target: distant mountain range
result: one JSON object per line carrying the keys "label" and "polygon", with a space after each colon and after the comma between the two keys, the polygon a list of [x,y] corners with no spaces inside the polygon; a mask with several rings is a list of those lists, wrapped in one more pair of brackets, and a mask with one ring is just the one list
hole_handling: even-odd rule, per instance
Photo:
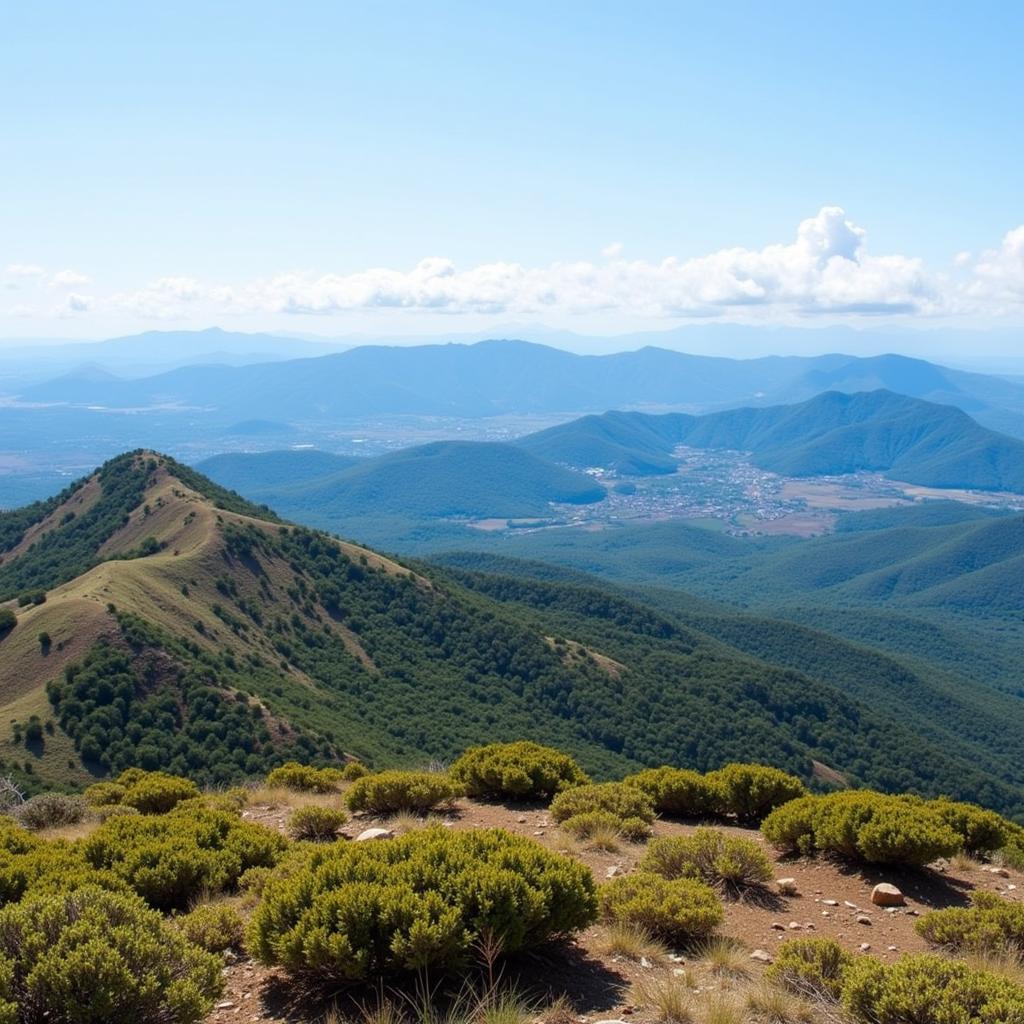
{"label": "distant mountain range", "polygon": [[[771,357],[743,360],[691,355],[652,347],[602,356],[584,356],[527,342],[494,340],[471,345],[367,346],[316,357],[240,366],[192,365],[136,380],[121,380],[91,368],[16,389],[21,401],[121,408],[178,407],[229,420],[247,419],[255,407],[269,420],[304,423],[379,415],[482,417],[508,414],[605,412],[608,408],[705,412],[720,408],[793,402],[829,390],[849,392],[883,388],[926,400],[955,405],[989,425],[1024,435],[1024,385],[1009,379],[961,371],[897,355],[858,358],[849,356]],[[289,345],[312,344],[286,340]]]}
{"label": "distant mountain range", "polygon": [[678,446],[749,451],[756,465],[785,476],[837,475],[865,470],[880,472],[891,478],[930,487],[965,488],[1024,493],[1024,442],[984,428],[959,409],[880,390],[851,395],[831,390],[797,405],[739,409],[699,416],[680,414],[651,415],[634,412],[613,412],[572,421],[520,439],[519,444],[536,455],[577,468],[606,467],[625,474],[644,475],[674,472],[676,464],[670,454]]}

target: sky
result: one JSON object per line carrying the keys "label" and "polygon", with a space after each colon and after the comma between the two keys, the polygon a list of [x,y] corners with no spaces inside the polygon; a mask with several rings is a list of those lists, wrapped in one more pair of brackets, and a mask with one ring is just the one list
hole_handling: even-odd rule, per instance
{"label": "sky", "polygon": [[175,4],[40,2],[5,4],[0,57],[0,338],[97,338],[154,329],[219,327],[333,336],[464,333],[511,321],[602,335],[716,322],[793,326],[979,328],[996,355],[1017,344],[1011,328],[1024,325],[1024,161],[1019,41],[1024,33],[1024,5],[1016,3],[515,3],[179,2]]}

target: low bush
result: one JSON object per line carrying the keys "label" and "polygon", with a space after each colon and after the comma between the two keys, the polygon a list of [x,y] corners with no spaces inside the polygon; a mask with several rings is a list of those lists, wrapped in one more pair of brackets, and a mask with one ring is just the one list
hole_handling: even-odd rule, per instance
{"label": "low bush", "polygon": [[365,776],[355,781],[346,795],[346,803],[351,811],[367,811],[378,814],[395,813],[401,811],[415,811],[424,812],[450,802],[459,794],[457,788],[447,776],[437,773],[392,770]]}
{"label": "low bush", "polygon": [[11,815],[18,823],[31,830],[38,830],[76,824],[80,823],[86,815],[88,807],[86,803],[81,797],[55,793],[45,793],[36,795],[17,807]]}
{"label": "low bush", "polygon": [[84,857],[80,844],[41,841],[30,847],[23,847],[17,852],[0,852],[0,905],[18,901],[28,895],[50,894],[69,891],[84,885],[92,885],[112,891],[128,892],[129,888],[125,881],[111,871],[97,871]]}
{"label": "low bush", "polygon": [[79,1024],[102,1024],[114,1021],[143,1021],[155,1024],[198,1024],[212,1007],[222,985],[220,960],[194,945],[136,897],[88,886],[69,893],[35,896],[0,909],[0,962],[8,965],[9,991],[17,992],[20,1009],[12,1016],[8,1008],[6,1020],[30,1024],[43,1020]]}
{"label": "low bush", "polygon": [[287,825],[288,834],[294,839],[321,842],[335,839],[340,828],[348,819],[343,811],[326,807],[309,806],[296,809],[289,817]]}
{"label": "low bush", "polygon": [[138,769],[131,769],[118,777],[118,783],[127,789],[120,802],[126,806],[133,807],[143,814],[166,814],[182,801],[199,797],[200,793],[198,787],[189,779],[160,772],[146,772],[138,773]]}
{"label": "low bush", "polygon": [[762,825],[762,833],[778,849],[806,854],[824,853],[852,861],[920,867],[940,857],[952,855],[961,848],[963,840],[928,802],[915,797],[886,795],[866,790],[853,790],[821,796],[806,796],[783,805],[767,817]]}
{"label": "low bush", "polygon": [[101,822],[106,821],[113,817],[134,816],[139,816],[140,812],[136,808],[118,804],[97,807],[95,813]]}
{"label": "low bush", "polygon": [[655,819],[654,807],[649,797],[633,786],[615,782],[585,785],[567,790],[557,796],[550,805],[550,818],[559,823],[582,814],[598,811],[610,813],[620,820],[637,819],[649,824]]}
{"label": "low bush", "polygon": [[796,939],[783,942],[779,947],[772,963],[764,973],[768,980],[801,995],[839,999],[846,970],[853,961],[853,957],[832,939]]}
{"label": "low bush", "polygon": [[108,781],[102,781],[89,786],[84,792],[84,798],[90,806],[97,807],[115,806],[121,804],[127,791],[127,787],[116,782]]}
{"label": "low bush", "polygon": [[666,766],[644,770],[625,778],[624,783],[638,788],[647,795],[658,813],[675,816],[698,818],[717,813],[721,800],[718,789],[706,777],[695,771]]}
{"label": "low bush", "polygon": [[509,743],[496,743],[469,749],[451,767],[451,777],[461,785],[470,796],[498,799],[531,800],[550,799],[558,793],[590,781],[573,758],[557,750],[527,741]]}
{"label": "low bush", "polygon": [[270,771],[266,780],[268,786],[285,788],[297,791],[324,793],[337,792],[344,777],[343,771],[335,768],[318,768],[293,762],[288,762]]}
{"label": "low bush", "polygon": [[712,828],[698,828],[690,835],[658,838],[652,842],[638,865],[640,870],[649,871],[669,880],[680,878],[697,878],[713,885],[724,885],[737,888],[761,885],[772,877],[773,871],[771,862],[756,842],[745,838],[729,836],[720,830]]}
{"label": "low bush", "polygon": [[716,929],[723,916],[722,904],[712,889],[700,881],[686,878],[667,880],[648,872],[639,872],[613,880],[600,888],[599,894],[602,913],[607,921],[640,928],[652,936],[674,944],[682,944],[706,937]]}
{"label": "low bush", "polygon": [[872,957],[858,957],[843,973],[842,1002],[847,1011],[866,1024],[1024,1024],[1024,989],[1005,978],[980,970],[975,970],[964,963],[929,954],[905,956],[893,964],[885,964]]}
{"label": "low bush", "polygon": [[964,852],[972,856],[987,856],[1004,847],[1019,828],[995,812],[967,803],[938,799],[929,802],[928,806],[951,828],[961,837]]}
{"label": "low bush", "polygon": [[593,880],[585,866],[546,850],[534,842],[497,829],[453,832],[442,827],[432,827],[381,843],[337,844],[316,849],[290,876],[267,880],[248,933],[248,948],[260,961],[331,983],[360,980],[383,972],[449,968],[464,962],[485,935],[498,940],[504,953],[513,953],[588,926],[596,918],[597,906]]}
{"label": "low bush", "polygon": [[370,774],[370,769],[358,761],[350,761],[346,763],[341,771],[341,776],[343,781],[351,782]]}
{"label": "low bush", "polygon": [[993,893],[977,891],[972,896],[972,906],[968,908],[953,908],[931,911],[915,923],[916,931],[929,942],[958,953],[999,953],[1007,951],[1024,951],[1024,904],[1007,900]]}
{"label": "low bush", "polygon": [[561,822],[561,828],[578,840],[589,840],[601,834],[614,835],[631,842],[640,842],[649,837],[651,833],[651,826],[640,818],[631,818],[621,819],[609,811],[596,810],[576,815]]}
{"label": "low bush", "polygon": [[111,818],[79,844],[85,859],[94,869],[108,871],[125,882],[152,906],[162,910],[181,909],[202,892],[215,893],[233,888],[243,871],[256,866],[273,866],[288,845],[284,837],[261,826],[240,820],[236,815],[204,808],[189,807],[158,816],[131,816]]}
{"label": "low bush", "polygon": [[754,764],[732,763],[705,776],[705,781],[717,795],[719,813],[733,816],[740,821],[759,821],[778,807],[807,794],[807,789],[799,778],[773,767]]}
{"label": "low bush", "polygon": [[222,953],[227,950],[241,948],[244,937],[244,923],[238,912],[228,904],[220,902],[200,904],[188,913],[173,920],[175,927],[189,942],[211,953]]}

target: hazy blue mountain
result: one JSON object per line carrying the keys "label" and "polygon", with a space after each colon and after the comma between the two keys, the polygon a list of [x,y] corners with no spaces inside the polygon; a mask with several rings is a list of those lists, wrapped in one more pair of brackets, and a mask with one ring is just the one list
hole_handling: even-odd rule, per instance
{"label": "hazy blue mountain", "polygon": [[605,489],[586,475],[563,468],[510,445],[500,443],[448,441],[412,447],[373,458],[348,460],[349,466],[325,475],[317,470],[343,458],[320,452],[281,451],[252,456],[221,455],[200,463],[198,469],[218,483],[295,514],[314,511],[318,522],[390,516],[425,519],[459,516],[526,517],[548,515],[551,502],[585,504],[604,499]]}
{"label": "hazy blue mountain", "polygon": [[521,439],[518,443],[530,451],[557,462],[578,467],[605,466],[635,473],[670,472],[667,458],[678,444],[699,448],[749,451],[758,466],[788,476],[834,475],[864,470],[881,472],[892,478],[926,486],[1024,492],[1024,442],[983,428],[961,410],[880,390],[864,393],[826,392],[798,405],[730,410],[701,416],[618,412],[572,421]]}

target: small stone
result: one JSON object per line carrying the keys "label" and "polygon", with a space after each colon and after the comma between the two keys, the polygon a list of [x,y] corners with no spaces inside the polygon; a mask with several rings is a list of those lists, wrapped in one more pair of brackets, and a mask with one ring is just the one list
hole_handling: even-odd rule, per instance
{"label": "small stone", "polygon": [[677,954],[669,954],[669,960],[674,963],[685,963],[685,957],[681,955]]}
{"label": "small stone", "polygon": [[820,902],[827,906],[838,906],[838,901],[831,899],[824,899]]}
{"label": "small stone", "polygon": [[764,963],[772,963],[772,955],[763,949],[755,949],[750,955],[750,959],[753,960]]}
{"label": "small stone", "polygon": [[518,824],[522,824],[526,823],[528,819],[524,816],[521,816],[516,819]]}
{"label": "small stone", "polygon": [[866,952],[870,950],[871,946],[869,943],[861,943],[859,947],[862,952]]}
{"label": "small stone", "polygon": [[539,837],[544,836],[545,832],[542,830],[538,830],[533,832],[534,837]]}
{"label": "small stone", "polygon": [[776,879],[776,886],[781,895],[795,896],[798,895],[798,886],[795,878],[789,877]]}
{"label": "small stone", "polygon": [[888,951],[893,952],[898,951],[898,947],[895,945],[890,945],[887,947]]}
{"label": "small stone", "polygon": [[844,900],[844,906],[850,909],[856,910],[860,908],[858,908],[857,904],[847,900]]}
{"label": "small stone", "polygon": [[798,930],[802,927],[797,921],[791,921],[787,927],[791,930]]}
{"label": "small stone", "polygon": [[1007,869],[1000,866],[988,866],[985,870],[994,875],[1004,878],[1010,878],[1009,873]]}
{"label": "small stone", "polygon": [[859,914],[856,918],[856,923],[863,925],[872,925],[872,920],[868,915],[864,914]]}
{"label": "small stone", "polygon": [[233,1008],[235,1005],[233,1001],[227,1000],[221,1002],[217,1004],[217,1009],[226,1009]]}
{"label": "small stone", "polygon": [[905,905],[905,899],[900,889],[894,885],[882,882],[874,886],[871,895],[871,901],[874,905],[884,907],[895,907]]}
{"label": "small stone", "polygon": [[771,927],[776,930],[780,930],[781,931],[785,930],[785,926],[780,922],[773,922]]}
{"label": "small stone", "polygon": [[360,833],[355,840],[356,842],[380,840],[394,838],[394,831],[384,828],[369,828]]}
{"label": "small stone", "polygon": [[830,912],[825,910],[821,911],[821,916],[827,918],[831,916]]}
{"label": "small stone", "polygon": [[646,956],[641,956],[640,960],[640,964],[641,968],[649,969],[653,966],[650,960]]}

